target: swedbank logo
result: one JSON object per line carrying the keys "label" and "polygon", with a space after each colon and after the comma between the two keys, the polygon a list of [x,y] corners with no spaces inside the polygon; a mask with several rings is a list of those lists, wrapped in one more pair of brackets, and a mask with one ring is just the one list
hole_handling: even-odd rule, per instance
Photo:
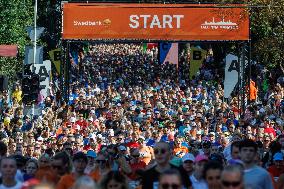
{"label": "swedbank logo", "polygon": [[107,19],[103,20],[103,25],[106,26],[110,26],[111,24],[111,20],[110,19]]}

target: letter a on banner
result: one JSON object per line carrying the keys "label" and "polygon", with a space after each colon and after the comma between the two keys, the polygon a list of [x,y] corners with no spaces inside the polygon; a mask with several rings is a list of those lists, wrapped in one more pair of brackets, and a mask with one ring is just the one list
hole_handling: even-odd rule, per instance
{"label": "letter a on banner", "polygon": [[238,57],[232,54],[228,54],[226,57],[225,77],[224,84],[224,96],[225,98],[229,98],[236,85],[238,82],[238,78],[239,64]]}
{"label": "letter a on banner", "polygon": [[195,47],[191,47],[190,58],[190,78],[191,80],[193,76],[195,76],[202,64],[207,52],[204,50],[200,48]]}
{"label": "letter a on banner", "polygon": [[167,63],[168,62],[170,64],[174,64],[178,65],[178,43],[160,43],[160,63],[163,64]]}

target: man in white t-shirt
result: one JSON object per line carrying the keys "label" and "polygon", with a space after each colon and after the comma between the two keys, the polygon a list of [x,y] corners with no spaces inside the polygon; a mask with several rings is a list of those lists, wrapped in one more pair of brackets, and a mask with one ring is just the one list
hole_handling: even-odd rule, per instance
{"label": "man in white t-shirt", "polygon": [[245,140],[240,141],[239,147],[240,151],[240,157],[244,164],[244,183],[246,187],[256,189],[273,189],[273,185],[271,176],[270,175],[266,170],[261,167],[257,166],[255,161],[255,157],[257,154],[257,150],[258,146],[257,145],[254,141],[249,139],[245,139]]}
{"label": "man in white t-shirt", "polygon": [[17,171],[17,167],[16,160],[12,158],[8,157],[2,159],[0,165],[0,171],[2,175],[2,182],[0,186],[0,189],[21,189],[22,185],[22,183],[16,180],[15,177]]}

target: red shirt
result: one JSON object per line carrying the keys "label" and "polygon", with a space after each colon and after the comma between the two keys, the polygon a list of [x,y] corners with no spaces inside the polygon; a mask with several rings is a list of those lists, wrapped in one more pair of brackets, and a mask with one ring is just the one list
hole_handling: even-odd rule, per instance
{"label": "red shirt", "polygon": [[80,129],[85,129],[88,125],[88,123],[84,120],[80,121],[79,119],[77,122],[76,120],[76,124],[80,126],[82,128]]}
{"label": "red shirt", "polygon": [[135,180],[137,177],[136,171],[140,169],[143,170],[146,168],[146,163],[142,161],[139,161],[139,162],[131,164],[130,162],[130,165],[132,172],[130,175],[128,175],[131,180]]}
{"label": "red shirt", "polygon": [[282,174],[284,173],[284,168],[282,167],[281,169],[277,169],[275,165],[273,165],[268,168],[268,172],[274,177],[278,177]]}

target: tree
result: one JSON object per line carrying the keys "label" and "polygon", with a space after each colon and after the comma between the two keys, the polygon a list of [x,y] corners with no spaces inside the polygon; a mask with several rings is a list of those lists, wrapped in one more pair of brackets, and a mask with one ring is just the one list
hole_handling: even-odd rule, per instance
{"label": "tree", "polygon": [[264,1],[266,0],[253,0],[252,4],[257,6],[258,5],[262,5],[265,7],[259,8],[253,8],[251,11],[251,29],[252,35],[253,55],[257,60],[259,62],[271,69],[271,68],[275,68],[281,66],[284,62],[284,55],[283,51],[284,43],[284,0]]}
{"label": "tree", "polygon": [[0,44],[14,44],[18,45],[19,49],[19,53],[17,58],[8,58],[0,57],[0,73],[6,75],[11,79],[15,79],[17,72],[21,72],[24,58],[24,49],[25,45],[29,44],[30,40],[27,35],[26,28],[27,26],[32,25],[33,21],[33,12],[34,12],[32,0],[0,0],[0,18],[1,22],[0,31]]}

